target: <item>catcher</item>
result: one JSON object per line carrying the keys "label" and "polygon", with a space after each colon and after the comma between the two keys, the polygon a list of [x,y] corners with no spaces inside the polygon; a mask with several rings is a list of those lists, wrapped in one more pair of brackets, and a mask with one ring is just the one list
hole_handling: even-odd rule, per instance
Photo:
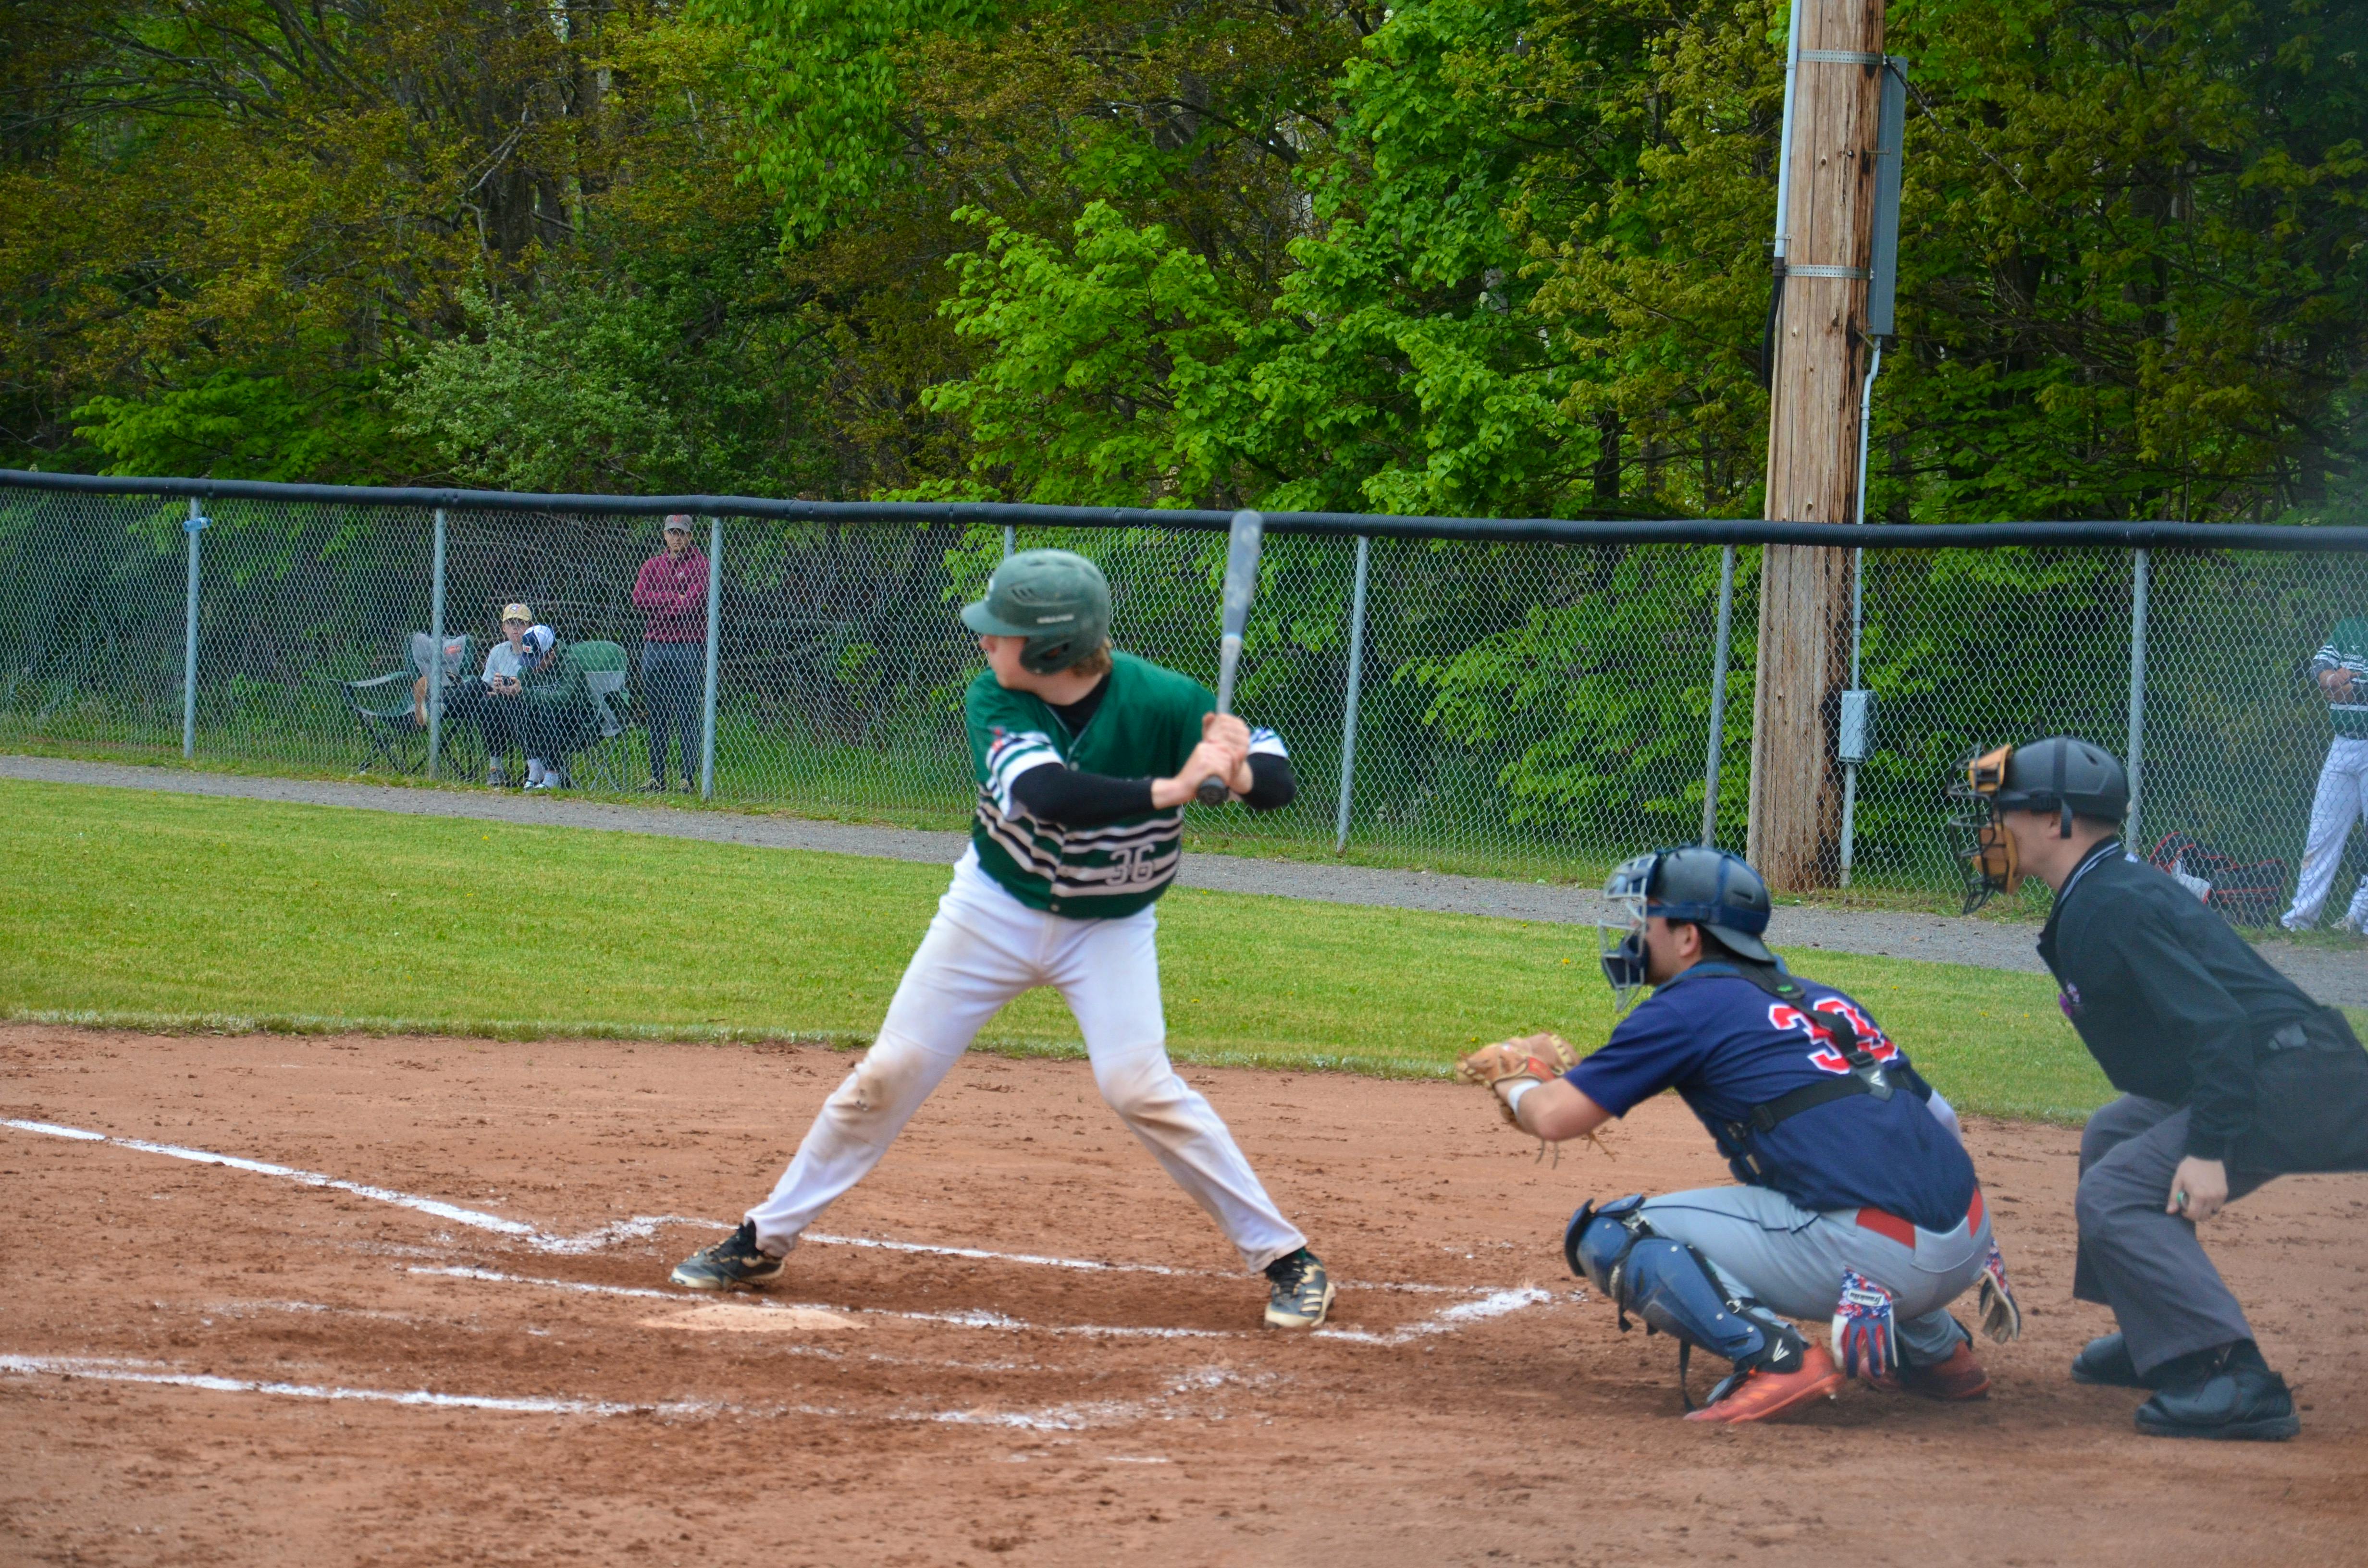
{"label": "catcher", "polygon": [[[1460,1062],[1458,1076],[1491,1087],[1515,1127],[1550,1142],[1586,1136],[1665,1088],[1675,1087],[1709,1130],[1741,1185],[1580,1207],[1564,1237],[1568,1264],[1613,1302],[1624,1331],[1630,1312],[1679,1341],[1679,1388],[1691,1420],[1740,1424],[1780,1417],[1837,1392],[1848,1374],[1943,1401],[1980,1399],[1990,1382],[1947,1305],[1978,1283],[1984,1330],[2001,1343],[2020,1333],[2020,1319],[1953,1112],[1852,998],[1791,975],[1760,940],[1771,910],[1765,884],[1741,858],[1708,847],[1679,847],[1636,857],[1615,869],[1605,889],[1626,922],[1603,927],[1602,968],[1623,1010],[1642,985],[1654,993],[1583,1062],[1554,1035],[1536,1035],[1487,1047]],[[1733,1364],[1700,1409],[1684,1392],[1688,1357],[1696,1345]],[[1786,1321],[1831,1319],[1831,1352]]]}

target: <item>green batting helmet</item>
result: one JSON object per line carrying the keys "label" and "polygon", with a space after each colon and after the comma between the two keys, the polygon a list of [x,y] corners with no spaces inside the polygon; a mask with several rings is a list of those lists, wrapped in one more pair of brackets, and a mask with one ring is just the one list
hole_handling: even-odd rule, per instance
{"label": "green batting helmet", "polygon": [[1102,571],[1088,559],[1068,551],[1045,549],[1017,552],[1005,560],[992,574],[985,597],[965,606],[960,614],[963,624],[975,633],[1026,638],[1020,657],[1022,666],[1041,676],[1058,672],[1099,650],[1109,639],[1111,613],[1110,587]]}

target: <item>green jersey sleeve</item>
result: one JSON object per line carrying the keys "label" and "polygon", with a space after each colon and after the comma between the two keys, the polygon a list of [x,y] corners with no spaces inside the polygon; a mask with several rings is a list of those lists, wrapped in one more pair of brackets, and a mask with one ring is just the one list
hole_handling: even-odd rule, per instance
{"label": "green jersey sleeve", "polygon": [[1002,688],[989,672],[983,672],[971,685],[965,699],[965,722],[977,788],[1008,815],[1013,809],[1009,787],[1018,777],[1034,767],[1066,763],[1062,728],[1044,703],[1032,695]]}

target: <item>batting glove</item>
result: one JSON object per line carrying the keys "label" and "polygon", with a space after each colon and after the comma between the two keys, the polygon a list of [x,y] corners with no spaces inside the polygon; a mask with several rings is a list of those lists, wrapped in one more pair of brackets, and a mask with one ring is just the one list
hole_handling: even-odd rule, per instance
{"label": "batting glove", "polygon": [[1839,1300],[1832,1323],[1832,1351],[1843,1373],[1873,1381],[1896,1375],[1898,1365],[1894,1294],[1889,1289],[1850,1269],[1842,1274]]}

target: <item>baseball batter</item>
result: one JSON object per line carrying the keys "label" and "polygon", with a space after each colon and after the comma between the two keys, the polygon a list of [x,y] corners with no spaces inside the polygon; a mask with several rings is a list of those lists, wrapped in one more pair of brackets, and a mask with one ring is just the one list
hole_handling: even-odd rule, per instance
{"label": "baseball batter", "polygon": [[[1948,1304],[1979,1284],[1985,1331],[2003,1341],[2019,1332],[2020,1319],[1954,1115],[1857,1002],[1837,990],[1793,978],[1760,940],[1771,910],[1765,884],[1740,858],[1692,846],[1636,857],[1615,870],[1605,891],[1627,917],[1603,952],[1603,971],[1623,1004],[1645,984],[1656,989],[1584,1062],[1551,1034],[1500,1043],[1464,1058],[1458,1074],[1493,1088],[1514,1125],[1548,1142],[1584,1136],[1671,1086],[1704,1123],[1741,1185],[1582,1206],[1565,1230],[1565,1258],[1619,1310],[1680,1341],[1679,1388],[1692,1346],[1729,1359],[1734,1369],[1690,1420],[1738,1424],[1781,1417],[1837,1391],[1849,1374],[1944,1401],[1980,1399],[1990,1383]],[[1831,1320],[1830,1348],[1809,1342],[1787,1319]]]}
{"label": "baseball batter", "polygon": [[971,845],[902,980],[874,1043],[824,1106],[778,1186],[733,1234],[675,1267],[672,1281],[699,1290],[756,1286],[777,1278],[803,1230],[877,1164],[902,1128],[999,1008],[1036,985],[1059,988],[1082,1030],[1097,1085],[1109,1105],[1270,1285],[1265,1322],[1282,1328],[1313,1328],[1323,1322],[1335,1294],[1323,1266],[1275,1205],[1214,1110],[1173,1069],[1167,1055],[1156,941],[1156,902],[1178,873],[1184,803],[1206,778],[1220,778],[1251,809],[1275,810],[1292,800],[1296,786],[1280,738],[1216,710],[1212,694],[1192,679],[1110,647],[1110,594],[1100,569],[1078,554],[1047,549],[1013,554],[992,575],[985,597],[961,612],[988,661],[966,692],[966,722],[978,790]]}

